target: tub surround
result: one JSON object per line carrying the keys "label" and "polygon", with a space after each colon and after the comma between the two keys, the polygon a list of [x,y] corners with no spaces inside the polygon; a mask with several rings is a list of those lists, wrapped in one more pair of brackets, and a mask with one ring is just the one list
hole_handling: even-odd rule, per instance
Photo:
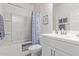
{"label": "tub surround", "polygon": [[22,47],[23,49],[24,50],[25,46],[24,48],[22,45],[31,43],[31,41],[27,42],[24,42],[24,40],[19,40],[15,41],[7,42],[3,40],[1,40],[0,43],[0,56],[4,56],[2,55],[7,56],[18,56],[16,55],[21,56],[23,56],[29,54],[29,51],[27,50],[25,51],[22,51]]}

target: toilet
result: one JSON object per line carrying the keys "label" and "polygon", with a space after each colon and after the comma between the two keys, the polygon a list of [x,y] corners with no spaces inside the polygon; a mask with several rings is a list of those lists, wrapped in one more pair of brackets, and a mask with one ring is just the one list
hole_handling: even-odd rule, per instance
{"label": "toilet", "polygon": [[40,56],[41,54],[42,46],[38,44],[34,44],[36,45],[32,45],[28,48],[30,53],[31,53],[32,56]]}

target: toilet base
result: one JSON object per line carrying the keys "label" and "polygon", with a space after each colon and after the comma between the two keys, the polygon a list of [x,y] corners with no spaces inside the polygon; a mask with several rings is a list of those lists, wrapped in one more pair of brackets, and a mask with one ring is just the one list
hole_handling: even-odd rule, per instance
{"label": "toilet base", "polygon": [[42,52],[41,49],[39,52],[35,53],[31,53],[31,56],[41,56]]}
{"label": "toilet base", "polygon": [[40,56],[41,54],[42,46],[41,46],[37,44],[35,45],[33,45],[28,48],[30,53],[31,53],[32,56]]}

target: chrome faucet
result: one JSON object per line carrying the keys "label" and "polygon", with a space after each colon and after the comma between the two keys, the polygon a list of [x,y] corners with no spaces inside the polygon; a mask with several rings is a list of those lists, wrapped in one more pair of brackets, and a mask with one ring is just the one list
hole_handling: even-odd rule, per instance
{"label": "chrome faucet", "polygon": [[58,30],[56,28],[55,33],[58,34]]}
{"label": "chrome faucet", "polygon": [[68,32],[64,29],[62,29],[61,31],[61,35],[62,34],[66,35],[67,33]]}

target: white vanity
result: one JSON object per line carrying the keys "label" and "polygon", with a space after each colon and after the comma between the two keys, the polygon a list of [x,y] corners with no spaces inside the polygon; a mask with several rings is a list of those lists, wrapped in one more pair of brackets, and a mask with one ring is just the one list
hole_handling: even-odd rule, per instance
{"label": "white vanity", "polygon": [[78,37],[75,35],[79,33],[79,32],[75,31],[77,32],[68,32],[68,34],[66,35],[57,34],[53,33],[49,34],[44,34],[40,36],[40,42],[42,46],[42,55],[45,56],[79,56],[79,37]]}

